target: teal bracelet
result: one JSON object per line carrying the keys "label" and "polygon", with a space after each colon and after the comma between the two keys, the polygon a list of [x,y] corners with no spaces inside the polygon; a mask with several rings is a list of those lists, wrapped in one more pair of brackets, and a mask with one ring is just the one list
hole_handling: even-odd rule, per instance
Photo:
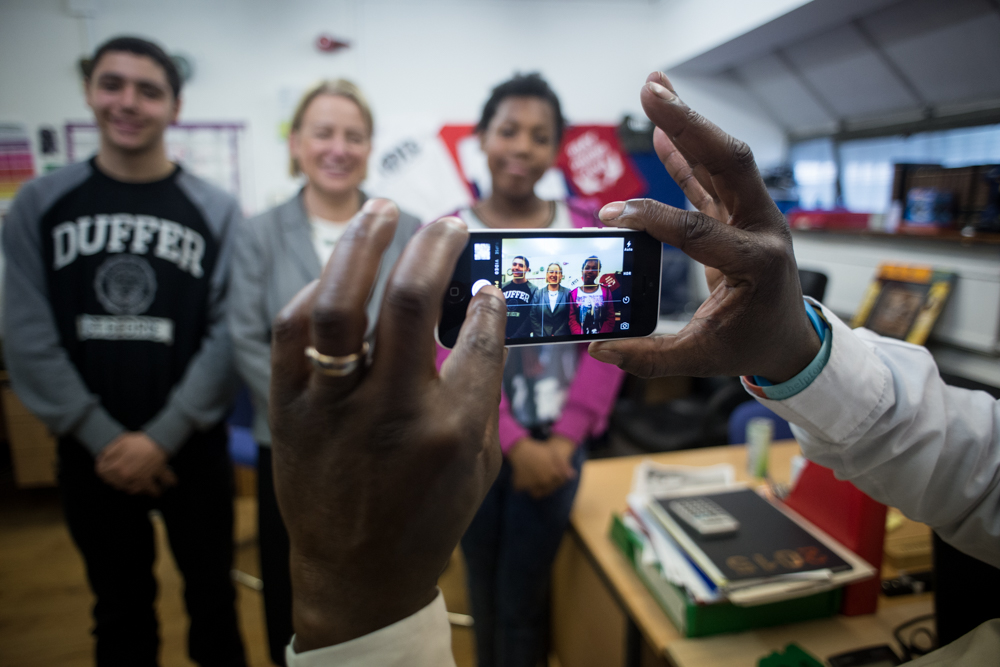
{"label": "teal bracelet", "polygon": [[810,364],[798,374],[789,380],[781,384],[762,387],[763,392],[768,399],[775,400],[784,400],[797,394],[810,385],[825,367],[830,357],[832,348],[832,329],[827,328],[820,351]]}
{"label": "teal bracelet", "polygon": [[781,401],[797,394],[809,386],[826,366],[832,350],[832,328],[807,300],[804,304],[810,320],[823,342],[820,351],[808,366],[788,381],[775,385],[763,378],[754,376],[754,382],[768,399]]}

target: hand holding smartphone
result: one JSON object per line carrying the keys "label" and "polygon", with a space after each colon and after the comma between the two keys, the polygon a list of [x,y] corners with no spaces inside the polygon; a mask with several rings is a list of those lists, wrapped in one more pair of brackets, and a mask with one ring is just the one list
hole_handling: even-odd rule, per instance
{"label": "hand holding smartphone", "polygon": [[471,230],[469,241],[459,260],[445,297],[437,334],[438,341],[446,348],[454,347],[470,299],[484,285],[494,285],[503,291],[507,304],[506,345],[530,345],[604,340],[648,336],[655,330],[658,321],[661,260],[661,243],[646,233],[628,230],[595,228],[567,230]]}

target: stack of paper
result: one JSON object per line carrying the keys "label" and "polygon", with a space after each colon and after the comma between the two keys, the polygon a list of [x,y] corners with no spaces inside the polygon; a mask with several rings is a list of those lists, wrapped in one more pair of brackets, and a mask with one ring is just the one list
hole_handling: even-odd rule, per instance
{"label": "stack of paper", "polygon": [[[873,576],[875,569],[804,519],[778,502],[772,503],[744,485],[735,483],[732,467],[727,465],[697,468],[642,463],[637,469],[623,524],[642,542],[642,561],[647,572],[658,572],[662,578],[685,591],[695,602],[703,604],[726,601],[742,606],[751,606],[814,594]],[[671,500],[692,496],[709,498],[739,521],[740,527],[733,535],[703,537],[673,513],[669,506]]]}

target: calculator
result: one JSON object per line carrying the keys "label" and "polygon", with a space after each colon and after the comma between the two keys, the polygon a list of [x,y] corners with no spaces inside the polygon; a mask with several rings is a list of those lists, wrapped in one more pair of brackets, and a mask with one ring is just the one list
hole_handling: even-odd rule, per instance
{"label": "calculator", "polygon": [[719,537],[735,533],[739,528],[740,524],[735,518],[714,501],[706,497],[689,497],[671,501],[668,505],[669,509],[679,518],[703,537]]}

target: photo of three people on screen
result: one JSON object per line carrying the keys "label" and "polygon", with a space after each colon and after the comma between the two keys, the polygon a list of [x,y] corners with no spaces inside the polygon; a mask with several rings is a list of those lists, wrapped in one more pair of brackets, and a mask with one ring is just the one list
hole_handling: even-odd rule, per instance
{"label": "photo of three people on screen", "polygon": [[595,247],[592,239],[588,244],[559,239],[527,239],[505,240],[503,248],[503,262],[508,268],[505,282],[500,286],[506,300],[508,316],[506,334],[507,339],[550,337],[611,332],[620,318],[623,251],[621,238],[601,240],[606,249]]}

